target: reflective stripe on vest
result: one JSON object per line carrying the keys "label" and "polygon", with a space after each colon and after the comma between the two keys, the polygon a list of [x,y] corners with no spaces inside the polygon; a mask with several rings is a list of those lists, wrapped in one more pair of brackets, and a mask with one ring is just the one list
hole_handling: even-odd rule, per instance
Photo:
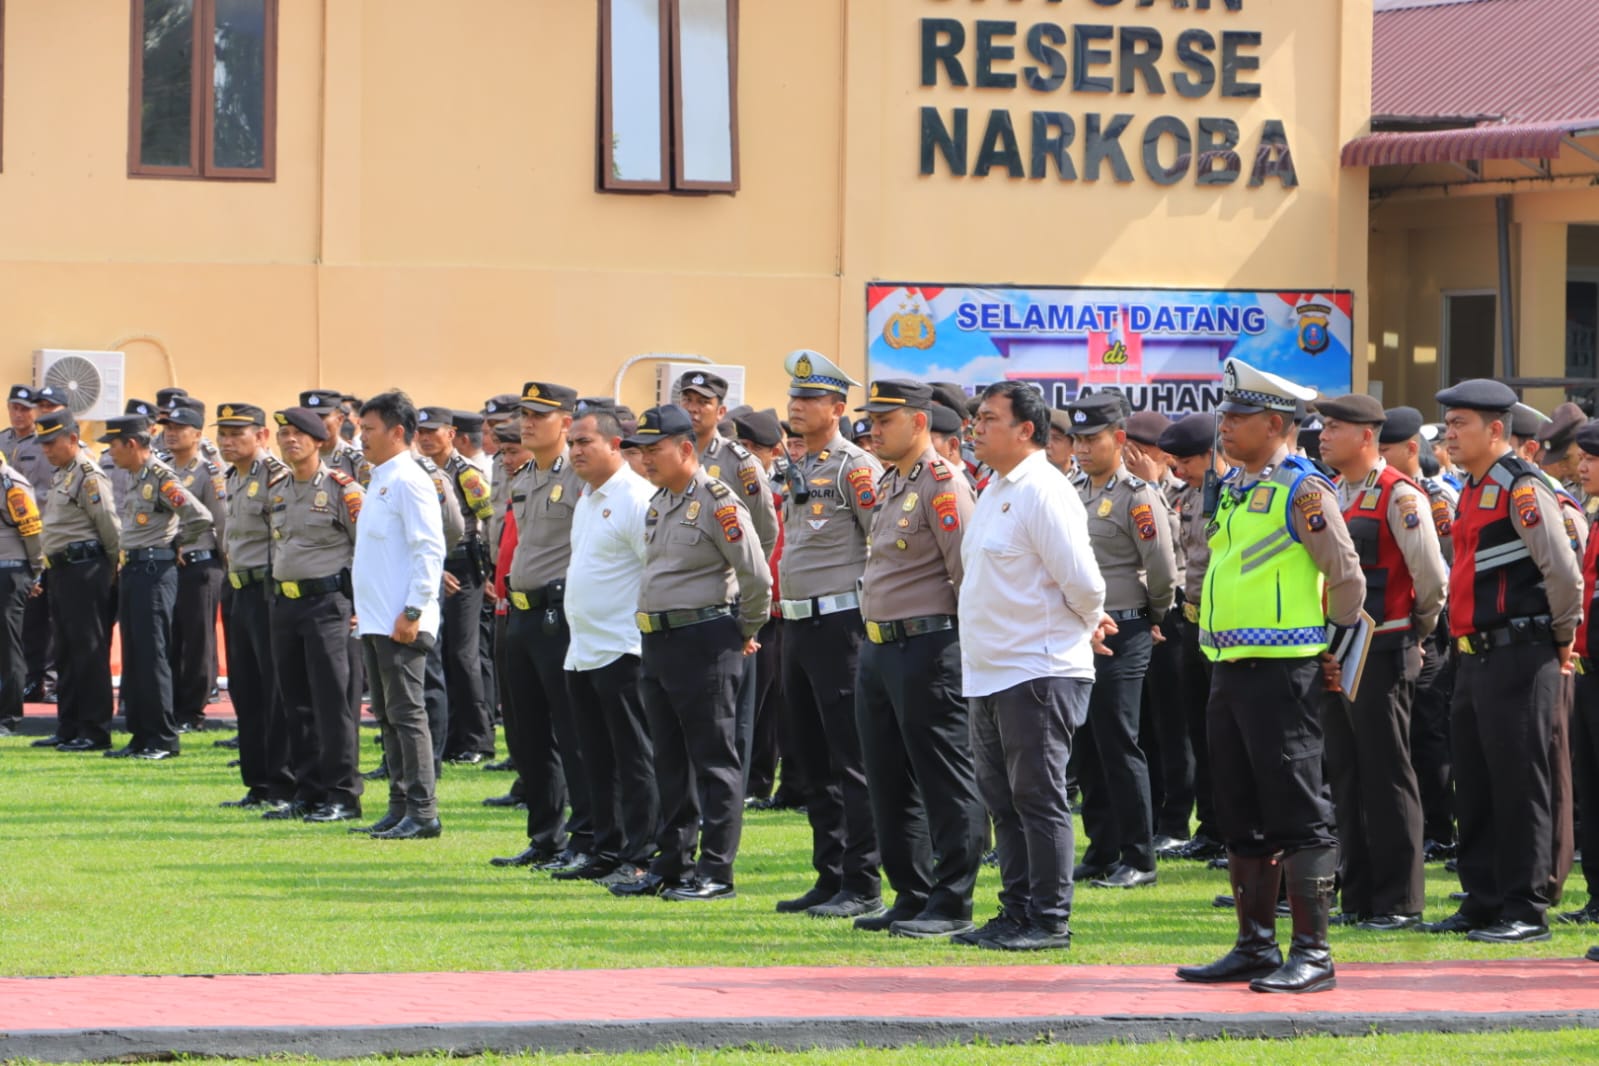
{"label": "reflective stripe on vest", "polygon": [[1511,487],[1527,478],[1541,478],[1539,471],[1507,451],[1479,481],[1470,482],[1461,489],[1453,532],[1455,556],[1450,575],[1448,598],[1449,632],[1456,637],[1503,627],[1513,618],[1550,614],[1550,607],[1543,589],[1543,577],[1516,529],[1511,506]]}

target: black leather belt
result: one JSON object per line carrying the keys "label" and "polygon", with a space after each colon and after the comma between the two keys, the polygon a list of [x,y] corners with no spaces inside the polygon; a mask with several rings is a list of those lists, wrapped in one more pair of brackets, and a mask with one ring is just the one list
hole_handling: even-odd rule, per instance
{"label": "black leather belt", "polygon": [[209,561],[219,558],[219,554],[214,550],[195,550],[182,553],[182,559],[185,564],[191,564]]}
{"label": "black leather belt", "polygon": [[177,557],[176,550],[165,548],[143,548],[139,549],[130,549],[125,552],[125,558],[127,562],[150,562],[175,561]]}
{"label": "black leather belt", "polygon": [[80,541],[68,543],[61,551],[52,554],[47,558],[51,566],[60,566],[105,558],[107,554],[103,545],[97,541]]}
{"label": "black leather belt", "polygon": [[1121,610],[1109,610],[1104,613],[1113,620],[1118,622],[1139,619],[1147,619],[1151,616],[1146,606],[1145,608],[1141,608]]}
{"label": "black leather belt", "polygon": [[943,615],[917,617],[887,622],[866,621],[865,625],[867,636],[872,643],[881,645],[901,641],[911,637],[955,629],[955,620],[954,616]]}
{"label": "black leather belt", "polygon": [[245,588],[266,581],[270,576],[270,567],[264,567],[235,570],[228,573],[229,584],[236,590]]}
{"label": "black leather belt", "polygon": [[342,590],[344,580],[339,576],[321,578],[281,581],[273,582],[277,594],[291,600],[329,593]]}
{"label": "black leather belt", "polygon": [[1552,618],[1547,615],[1510,619],[1507,625],[1484,630],[1460,636],[1455,639],[1456,648],[1464,654],[1477,655],[1487,654],[1492,648],[1524,644],[1553,644]]}
{"label": "black leather belt", "polygon": [[542,609],[548,606],[558,606],[564,602],[564,583],[559,594],[549,586],[536,590],[522,591],[512,590],[508,592],[508,597],[514,607],[520,610],[529,610]]}
{"label": "black leather belt", "polygon": [[636,612],[635,621],[641,633],[653,634],[691,626],[732,615],[732,608],[725,605],[720,606],[652,613],[648,612]]}

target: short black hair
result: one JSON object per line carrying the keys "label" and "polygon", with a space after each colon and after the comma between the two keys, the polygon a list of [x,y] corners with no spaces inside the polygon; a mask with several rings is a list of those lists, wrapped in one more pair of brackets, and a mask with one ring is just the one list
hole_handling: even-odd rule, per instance
{"label": "short black hair", "polygon": [[1423,448],[1418,451],[1418,459],[1421,474],[1425,477],[1438,477],[1442,467],[1430,448]]}
{"label": "short black hair", "polygon": [[417,409],[408,395],[401,390],[392,389],[369,399],[362,404],[360,411],[361,416],[371,413],[377,414],[385,427],[391,430],[397,426],[403,428],[403,438],[406,444],[412,443],[417,427]]}
{"label": "short black hair", "polygon": [[1029,382],[1009,380],[991,384],[984,391],[981,398],[985,401],[998,397],[1006,397],[1010,402],[1015,423],[1031,422],[1033,429],[1031,436],[1032,443],[1041,448],[1049,443],[1050,415],[1042,392]]}
{"label": "short black hair", "polygon": [[596,406],[591,406],[583,413],[576,416],[576,420],[587,418],[594,420],[596,431],[603,437],[609,440],[621,438],[624,434],[618,417],[614,409]]}
{"label": "short black hair", "polygon": [[457,440],[465,440],[474,448],[482,448],[483,434],[481,430],[457,430]]}

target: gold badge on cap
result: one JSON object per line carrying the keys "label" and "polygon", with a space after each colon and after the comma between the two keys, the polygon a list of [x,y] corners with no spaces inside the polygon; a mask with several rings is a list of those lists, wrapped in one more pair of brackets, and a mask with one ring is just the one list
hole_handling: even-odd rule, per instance
{"label": "gold badge on cap", "polygon": [[229,405],[225,405],[219,412],[219,416],[223,418],[231,418],[234,414],[234,409]]}
{"label": "gold badge on cap", "polygon": [[880,396],[880,387],[878,383],[874,382],[871,387],[871,397],[875,399]]}
{"label": "gold badge on cap", "polygon": [[803,355],[795,362],[795,375],[800,378],[808,378],[812,376],[813,368],[811,361],[808,355]]}

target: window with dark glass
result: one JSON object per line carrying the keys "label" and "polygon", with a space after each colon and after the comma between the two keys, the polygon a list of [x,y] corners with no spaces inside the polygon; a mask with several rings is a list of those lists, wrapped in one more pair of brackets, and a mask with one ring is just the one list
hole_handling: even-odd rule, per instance
{"label": "window with dark glass", "polygon": [[271,180],[275,172],[275,119],[277,0],[132,0],[130,171],[131,175]]}
{"label": "window with dark glass", "polygon": [[737,120],[737,0],[599,0],[601,36],[599,183],[604,190],[736,192],[739,183]]}

